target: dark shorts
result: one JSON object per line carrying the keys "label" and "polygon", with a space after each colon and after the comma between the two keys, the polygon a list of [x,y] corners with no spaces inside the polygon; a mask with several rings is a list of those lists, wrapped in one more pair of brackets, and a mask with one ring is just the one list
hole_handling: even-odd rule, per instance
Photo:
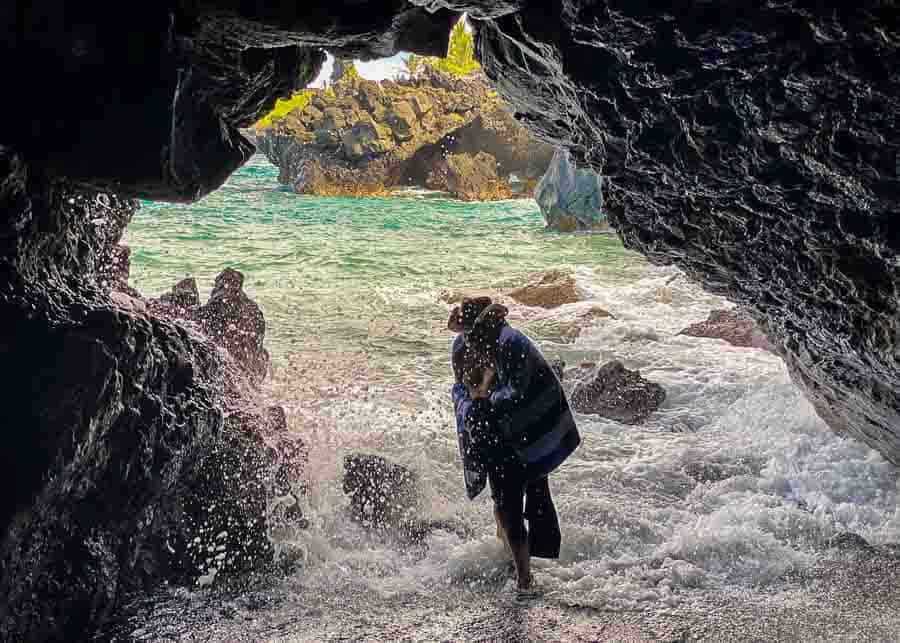
{"label": "dark shorts", "polygon": [[[501,465],[487,472],[495,507],[507,536],[512,543],[528,542],[530,555],[545,558],[559,558],[561,537],[557,515],[552,499],[547,476],[529,481],[526,467],[519,462],[517,458],[509,458]],[[529,529],[525,528],[525,519],[529,520]]]}

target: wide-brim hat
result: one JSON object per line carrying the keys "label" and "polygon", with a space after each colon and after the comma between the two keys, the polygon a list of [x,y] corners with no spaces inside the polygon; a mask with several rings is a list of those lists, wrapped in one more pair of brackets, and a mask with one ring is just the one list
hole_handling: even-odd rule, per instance
{"label": "wide-brim hat", "polygon": [[454,332],[470,332],[477,327],[494,326],[502,321],[508,313],[508,309],[501,304],[493,303],[491,297],[479,297],[475,298],[463,298],[461,304],[452,310],[447,325],[448,329]]}

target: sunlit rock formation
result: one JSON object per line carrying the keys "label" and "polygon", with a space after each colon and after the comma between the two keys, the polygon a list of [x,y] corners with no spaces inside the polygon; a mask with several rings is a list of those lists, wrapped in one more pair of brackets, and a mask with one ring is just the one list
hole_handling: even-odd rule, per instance
{"label": "sunlit rock formation", "polygon": [[418,77],[378,82],[345,76],[327,90],[317,91],[306,106],[287,115],[270,128],[256,132],[256,140],[271,162],[280,168],[279,181],[293,187],[298,193],[322,195],[345,194],[386,194],[390,188],[417,185],[443,191],[463,200],[493,200],[510,197],[509,175],[537,179],[547,166],[553,148],[533,138],[504,108],[481,74],[475,73],[459,78],[428,67]]}

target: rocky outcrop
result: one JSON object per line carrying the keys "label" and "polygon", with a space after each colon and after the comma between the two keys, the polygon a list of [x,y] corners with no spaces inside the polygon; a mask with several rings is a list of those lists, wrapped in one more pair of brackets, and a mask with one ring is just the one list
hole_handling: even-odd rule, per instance
{"label": "rocky outcrop", "polygon": [[565,375],[567,384],[571,387],[570,400],[572,407],[580,413],[593,414],[627,424],[639,424],[652,414],[665,400],[666,395],[661,386],[642,378],[639,371],[630,371],[617,361],[611,361],[597,368],[592,364],[584,364]]}
{"label": "rocky outcrop", "polygon": [[542,275],[538,281],[510,291],[508,295],[517,302],[524,305],[548,308],[554,308],[562,305],[581,301],[582,297],[578,290],[574,276],[554,270]]}
{"label": "rocky outcrop", "polygon": [[170,318],[194,323],[214,342],[225,349],[245,370],[253,382],[258,383],[264,379],[268,369],[269,355],[263,345],[265,334],[265,320],[259,307],[243,290],[244,274],[231,268],[226,268],[217,276],[208,302],[201,306],[195,278],[187,278],[177,283],[170,291],[149,302],[150,309],[157,313]]}
{"label": "rocky outcrop", "polygon": [[488,201],[511,198],[513,194],[506,180],[501,180],[497,173],[497,159],[486,152],[479,152],[475,155],[455,154],[443,157],[432,170],[425,183],[426,187],[447,192],[455,198],[466,201]]}
{"label": "rocky outcrop", "polygon": [[301,193],[322,195],[339,194],[384,193],[388,188],[422,184],[466,200],[488,200],[511,197],[508,178],[511,172],[533,177],[543,171],[549,159],[550,147],[537,141],[504,110],[480,74],[456,77],[426,66],[426,72],[413,79],[377,82],[358,79],[338,81],[328,90],[317,92],[304,109],[289,114],[272,128],[258,132],[258,143],[272,163],[279,167],[279,180]]}
{"label": "rocky outcrop", "polygon": [[351,516],[365,526],[374,528],[397,527],[409,522],[415,518],[419,500],[418,477],[406,468],[391,462],[380,456],[364,454],[351,454],[344,457],[344,467],[343,490],[349,496],[351,504]]}
{"label": "rocky outcrop", "polygon": [[276,444],[278,440],[299,444],[285,435],[275,438],[268,416],[244,396],[242,370],[207,340],[149,312],[150,306],[127,292],[115,291],[127,271],[118,241],[137,204],[105,193],[87,195],[65,182],[49,179],[6,149],[0,157],[7,173],[0,183],[0,240],[0,351],[4,364],[18,364],[0,375],[4,404],[0,427],[6,437],[0,450],[7,493],[0,507],[2,574],[0,578],[0,640],[79,640],[114,609],[122,596],[165,580],[192,584],[214,571],[232,575],[271,566],[273,553],[266,537],[269,515],[266,498],[302,473],[302,463]]}
{"label": "rocky outcrop", "polygon": [[596,231],[609,229],[603,210],[602,187],[602,178],[590,169],[576,168],[566,149],[557,149],[545,173],[535,188],[534,195],[548,228],[563,232],[570,232],[578,230]]}
{"label": "rocky outcrop", "polygon": [[659,263],[674,263],[709,290],[753,309],[771,339],[781,348],[792,376],[832,428],[856,437],[900,465],[900,332],[898,328],[900,268],[894,212],[900,211],[900,122],[893,116],[900,107],[900,40],[893,8],[875,0],[830,7],[806,0],[785,4],[758,4],[738,15],[695,2],[674,13],[667,3],[600,5],[579,1],[553,7],[529,1],[516,13],[478,24],[478,50],[483,67],[499,92],[531,129],[569,149],[575,161],[604,175],[604,211],[627,245]]}
{"label": "rocky outcrop", "polygon": [[754,319],[744,310],[740,308],[735,308],[724,310],[712,310],[706,321],[693,324],[683,330],[678,334],[699,337],[721,339],[735,346],[757,348],[775,352],[775,348],[759,327]]}

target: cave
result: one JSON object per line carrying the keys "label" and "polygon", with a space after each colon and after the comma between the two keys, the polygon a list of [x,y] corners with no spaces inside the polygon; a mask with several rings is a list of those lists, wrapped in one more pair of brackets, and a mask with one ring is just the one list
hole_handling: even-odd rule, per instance
{"label": "cave", "polygon": [[239,132],[270,110],[276,99],[308,84],[321,68],[325,53],[371,60],[404,50],[431,56],[445,51],[451,24],[466,11],[475,25],[478,58],[495,87],[527,128],[601,174],[609,220],[625,244],[656,263],[676,265],[704,288],[748,308],[820,415],[834,431],[852,436],[900,465],[900,395],[897,311],[900,234],[890,229],[900,212],[900,15],[893,3],[871,0],[832,6],[805,0],[756,6],[703,2],[402,0],[314,3],[191,2],[80,6],[54,0],[17,1],[1,14],[8,86],[23,93],[0,106],[0,342],[3,365],[3,475],[9,491],[3,504],[1,636],[6,640],[80,640],[108,617],[124,592],[182,576],[189,560],[171,562],[166,554],[191,508],[173,500],[186,489],[220,488],[214,471],[245,466],[228,455],[234,449],[256,449],[252,426],[271,417],[246,418],[241,409],[240,374],[210,346],[162,316],[127,309],[110,294],[121,252],[117,244],[135,209],[134,199],[192,203],[210,193],[253,154],[253,145]]}

